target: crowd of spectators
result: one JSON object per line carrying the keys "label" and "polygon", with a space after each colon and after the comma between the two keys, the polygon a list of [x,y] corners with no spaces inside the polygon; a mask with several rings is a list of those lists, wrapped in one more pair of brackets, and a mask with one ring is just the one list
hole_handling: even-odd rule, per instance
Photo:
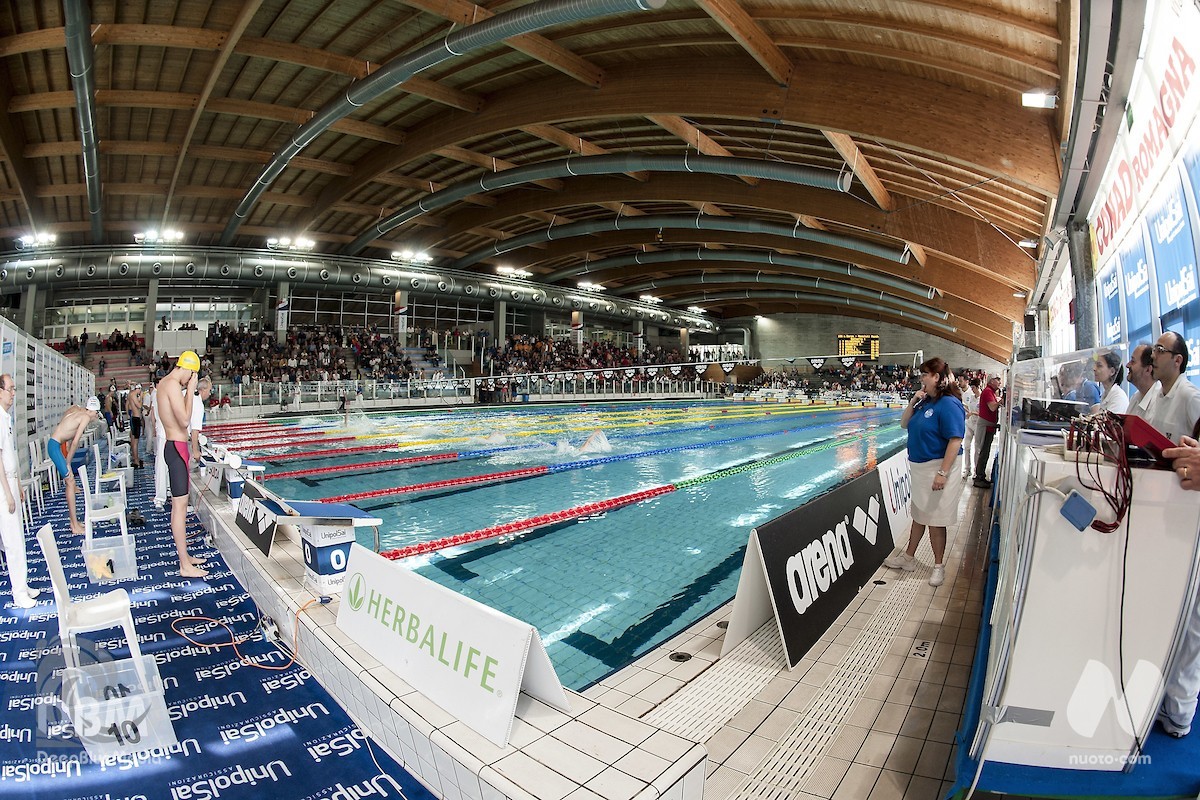
{"label": "crowd of spectators", "polygon": [[640,354],[635,347],[623,347],[610,342],[595,341],[584,343],[581,349],[566,336],[556,339],[543,335],[509,334],[502,345],[485,348],[483,366],[485,374],[507,375],[674,364],[687,363],[677,348],[650,347]]}
{"label": "crowd of spectators", "polygon": [[[906,395],[916,391],[920,388],[918,369],[899,365],[883,365],[865,364],[860,362],[850,367],[824,365],[820,370],[804,371],[794,367],[767,371],[750,383],[749,388],[792,389],[808,393],[849,391],[858,392],[892,393]],[[986,374],[983,370],[965,369],[955,374],[965,374],[968,378],[981,376],[986,381]]]}

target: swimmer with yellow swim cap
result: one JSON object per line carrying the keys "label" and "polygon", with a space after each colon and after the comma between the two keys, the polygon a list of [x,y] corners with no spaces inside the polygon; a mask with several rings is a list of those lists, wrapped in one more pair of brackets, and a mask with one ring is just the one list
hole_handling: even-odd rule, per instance
{"label": "swimmer with yellow swim cap", "polygon": [[173,370],[159,382],[157,389],[157,408],[165,435],[164,458],[168,473],[169,491],[171,498],[171,529],[178,556],[180,577],[204,578],[208,575],[201,567],[203,560],[191,557],[186,550],[186,520],[190,478],[188,432],[201,362],[197,354],[189,349],[180,355]]}

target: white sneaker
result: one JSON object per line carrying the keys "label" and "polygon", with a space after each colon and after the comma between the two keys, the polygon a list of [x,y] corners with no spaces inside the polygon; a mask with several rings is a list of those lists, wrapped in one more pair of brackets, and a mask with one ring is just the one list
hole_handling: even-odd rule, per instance
{"label": "white sneaker", "polygon": [[945,580],[945,570],[944,565],[936,564],[933,568],[929,581],[929,585],[935,587],[941,586]]}
{"label": "white sneaker", "polygon": [[29,598],[35,600],[41,595],[41,590],[33,588],[28,588],[25,593]]}
{"label": "white sneaker", "polygon": [[33,607],[37,604],[35,600],[27,596],[14,596],[13,603],[15,608],[28,609]]}
{"label": "white sneaker", "polygon": [[888,558],[883,562],[885,566],[894,569],[900,569],[909,572],[915,571],[917,566],[915,558],[903,551],[899,551]]}

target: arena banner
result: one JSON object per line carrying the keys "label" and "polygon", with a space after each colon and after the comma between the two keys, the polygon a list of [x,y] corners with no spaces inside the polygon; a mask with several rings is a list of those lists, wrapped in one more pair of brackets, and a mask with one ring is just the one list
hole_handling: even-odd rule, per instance
{"label": "arena banner", "polygon": [[794,668],[803,656],[852,601],[864,584],[870,579],[893,548],[891,516],[878,468],[804,505],[759,526],[751,531],[730,622],[722,647],[722,657],[771,618],[775,619],[789,669]]}
{"label": "arena banner", "polygon": [[569,709],[567,698],[535,627],[439,585],[357,544],[352,545],[336,624],[364,649],[422,694],[498,746],[507,746],[519,693],[523,691],[566,713]]}
{"label": "arena banner", "polygon": [[1150,281],[1145,243],[1139,231],[1137,235],[1129,236],[1120,251],[1118,258],[1122,273],[1127,321],[1127,329],[1130,342],[1151,340],[1149,333],[1152,320]]}

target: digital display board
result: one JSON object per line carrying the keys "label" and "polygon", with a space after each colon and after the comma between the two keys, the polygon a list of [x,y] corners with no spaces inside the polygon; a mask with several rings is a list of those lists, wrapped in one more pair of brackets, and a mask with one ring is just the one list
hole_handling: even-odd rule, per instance
{"label": "digital display board", "polygon": [[874,334],[838,334],[838,356],[859,356],[874,360],[878,359],[880,349],[879,336]]}

